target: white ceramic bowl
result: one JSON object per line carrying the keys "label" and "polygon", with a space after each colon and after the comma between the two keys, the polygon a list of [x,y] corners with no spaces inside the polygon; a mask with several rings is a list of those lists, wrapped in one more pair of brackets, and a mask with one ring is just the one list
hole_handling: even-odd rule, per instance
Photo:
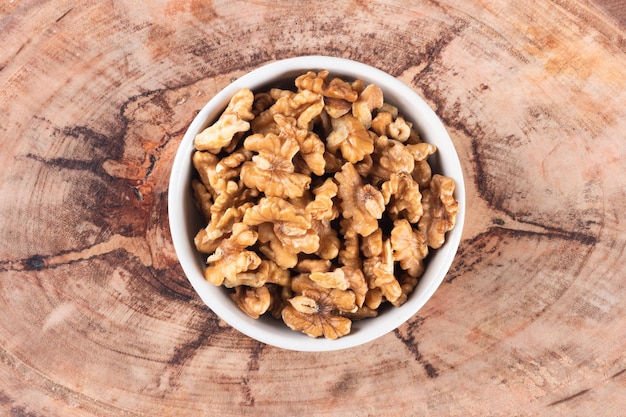
{"label": "white ceramic bowl", "polygon": [[[282,348],[299,351],[329,351],[348,348],[369,342],[393,330],[415,315],[435,292],[447,273],[455,256],[461,237],[464,222],[465,202],[464,183],[460,161],[446,129],[433,111],[411,88],[385,72],[362,63],[339,58],[322,56],[305,56],[273,62],[249,72],[229,85],[213,97],[201,110],[192,122],[183,138],[174,160],[169,187],[168,205],[171,233],[175,249],[184,272],[195,290],[210,309],[227,323],[244,334],[261,342]],[[377,317],[353,322],[351,333],[336,340],[314,339],[299,332],[292,331],[282,321],[265,316],[256,321],[244,314],[231,299],[224,288],[214,286],[205,280],[203,274],[206,256],[198,253],[195,248],[193,238],[200,228],[205,226],[194,205],[190,183],[194,171],[192,163],[193,142],[196,135],[219,117],[234,93],[239,89],[245,87],[255,91],[278,85],[309,70],[317,71],[323,69],[329,70],[332,76],[338,76],[347,80],[361,79],[368,84],[377,84],[383,91],[386,102],[396,105],[407,120],[411,121],[424,140],[437,146],[438,152],[429,160],[434,171],[453,178],[456,183],[455,197],[460,204],[455,228],[447,234],[446,244],[438,250],[430,252],[427,267],[416,288],[404,305],[387,309]]]}

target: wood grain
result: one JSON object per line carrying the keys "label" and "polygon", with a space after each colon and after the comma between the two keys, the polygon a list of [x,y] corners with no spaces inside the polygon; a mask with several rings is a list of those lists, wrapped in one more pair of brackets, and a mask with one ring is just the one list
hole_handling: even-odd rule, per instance
{"label": "wood grain", "polygon": [[[15,416],[277,416],[422,416],[623,415],[626,408],[626,226],[622,215],[626,202],[626,56],[623,9],[619,2],[572,0],[522,2],[438,1],[339,1],[323,8],[296,2],[238,1],[83,2],[30,0],[0,4],[0,165],[0,311],[0,414]],[[468,196],[466,226],[460,251],[444,283],[417,316],[389,335],[359,348],[325,354],[287,352],[258,343],[231,329],[202,304],[183,275],[170,240],[167,215],[167,185],[173,156],[188,124],[208,99],[233,79],[266,62],[306,54],[323,54],[350,58],[379,67],[410,85],[434,108],[450,132],[464,168]]]}
{"label": "wood grain", "polygon": [[619,0],[597,0],[593,2],[603,9],[612,17],[621,24],[622,28],[626,28],[626,5],[623,1]]}

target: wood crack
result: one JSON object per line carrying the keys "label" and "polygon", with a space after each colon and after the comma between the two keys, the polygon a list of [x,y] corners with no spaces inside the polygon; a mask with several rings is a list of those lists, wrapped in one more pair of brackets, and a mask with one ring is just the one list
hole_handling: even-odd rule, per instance
{"label": "wood crack", "polygon": [[139,259],[142,264],[147,267],[152,266],[152,257],[150,249],[144,237],[128,237],[117,234],[112,236],[109,240],[95,244],[82,250],[66,251],[53,255],[47,255],[35,254],[25,259],[0,262],[0,271],[40,271],[44,269],[55,268],[60,266],[101,256],[117,250],[122,249]]}
{"label": "wood crack", "polygon": [[429,378],[435,378],[439,376],[438,370],[425,358],[423,356],[419,350],[418,345],[415,339],[415,335],[406,333],[408,334],[403,335],[399,329],[395,329],[393,333],[405,346],[413,355],[415,359],[423,368]]}
{"label": "wood crack", "polygon": [[548,405],[550,406],[554,406],[571,400],[583,395],[591,390],[589,389],[585,389],[583,390],[578,392],[574,394],[568,396],[564,398],[553,402]]}
{"label": "wood crack", "polygon": [[57,23],[64,18],[72,11],[74,7],[72,7],[54,21]]}
{"label": "wood crack", "polygon": [[248,374],[242,378],[242,393],[245,399],[245,401],[243,405],[251,407],[255,405],[255,398],[250,387],[250,382],[251,380],[250,375],[255,373],[259,370],[259,366],[260,358],[262,355],[266,346],[268,346],[262,343],[257,343],[252,349],[249,356],[248,367]]}

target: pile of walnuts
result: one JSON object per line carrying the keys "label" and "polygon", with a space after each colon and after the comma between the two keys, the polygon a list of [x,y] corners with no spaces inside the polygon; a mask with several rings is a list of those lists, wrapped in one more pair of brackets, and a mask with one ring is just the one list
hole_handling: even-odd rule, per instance
{"label": "pile of walnuts", "polygon": [[192,182],[195,198],[207,224],[195,237],[195,245],[200,252],[208,254],[205,278],[214,285],[232,289],[231,297],[244,312],[255,319],[266,313],[281,319],[292,329],[314,337],[338,338],[350,333],[352,320],[374,317],[383,303],[399,306],[406,301],[424,270],[424,260],[430,249],[439,248],[444,242],[446,232],[454,227],[458,205],[453,196],[455,184],[452,179],[432,172],[427,160],[436,150],[435,146],[422,142],[410,123],[399,114],[397,108],[385,102],[380,87],[357,80],[350,83],[339,78],[329,79],[329,71],[306,72],[295,79],[295,91],[275,88],[255,94],[245,87],[237,92],[217,121],[196,136],[193,163],[198,175]]}

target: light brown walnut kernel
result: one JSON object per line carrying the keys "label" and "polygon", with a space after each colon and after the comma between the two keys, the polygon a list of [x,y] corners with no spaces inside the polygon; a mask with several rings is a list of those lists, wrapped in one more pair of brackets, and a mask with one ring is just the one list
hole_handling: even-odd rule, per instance
{"label": "light brown walnut kernel", "polygon": [[355,296],[353,292],[334,289],[328,289],[318,285],[304,274],[292,278],[292,289],[295,295],[283,309],[282,314],[283,321],[293,330],[302,332],[313,338],[323,336],[329,339],[335,339],[349,333],[351,328],[351,320],[340,315],[343,312],[357,312],[357,307],[355,301]]}
{"label": "light brown walnut kernel", "polygon": [[373,119],[370,124],[373,131],[380,136],[387,136],[388,131],[388,127],[393,121],[393,115],[387,111],[380,109],[376,115]]}
{"label": "light brown walnut kernel", "polygon": [[339,251],[341,248],[341,242],[335,229],[331,225],[330,220],[322,219],[323,220],[312,219],[312,228],[318,237],[319,242],[319,246],[315,253],[317,255],[322,259],[335,259],[338,255]]}
{"label": "light brown walnut kernel", "polygon": [[398,141],[393,139],[389,139],[388,146],[377,150],[374,156],[375,161],[371,174],[375,181],[388,181],[393,173],[405,172],[410,173],[414,170],[415,162],[414,158],[405,145]]}
{"label": "light brown walnut kernel", "polygon": [[192,162],[199,176],[201,181],[212,195],[215,195],[216,191],[214,188],[214,183],[216,176],[215,169],[219,160],[217,156],[207,151],[195,151],[192,157]]}
{"label": "light brown walnut kernel", "polygon": [[291,305],[297,312],[306,314],[311,315],[318,313],[319,309],[318,303],[313,299],[305,296],[299,295],[294,297],[287,300]]}
{"label": "light brown walnut kernel", "polygon": [[375,117],[371,122],[371,129],[379,135],[385,135],[401,142],[407,142],[409,138],[413,138],[413,142],[420,137],[417,134],[412,128],[412,123],[408,122],[401,116],[397,116],[397,110],[387,105],[382,105]]}
{"label": "light brown walnut kernel", "polygon": [[215,239],[209,238],[207,232],[205,228],[199,230],[197,234],[194,237],[194,244],[198,252],[206,254],[212,254],[217,249],[221,242],[221,236]]}
{"label": "light brown walnut kernel", "polygon": [[324,109],[326,113],[332,118],[339,118],[348,113],[352,110],[352,103],[342,99],[334,98],[325,98],[325,104]]}
{"label": "light brown walnut kernel", "polygon": [[238,148],[238,149],[221,158],[215,167],[215,174],[221,178],[229,180],[239,176],[241,164],[252,159],[252,152],[244,148]]}
{"label": "light brown walnut kernel", "polygon": [[203,215],[204,219],[208,222],[210,220],[211,214],[210,210],[213,203],[213,199],[211,194],[203,183],[196,179],[192,179],[192,187],[194,194],[194,199],[197,204],[199,209]]}
{"label": "light brown walnut kernel", "polygon": [[373,134],[374,136],[375,155],[379,155],[381,154],[390,146],[389,142],[389,138],[385,135],[376,135],[374,132],[370,131],[372,136]]}
{"label": "light brown walnut kernel", "polygon": [[321,94],[325,97],[345,100],[349,102],[354,102],[358,96],[358,92],[354,91],[351,85],[345,81],[336,77],[328,82],[329,71],[323,70],[317,73],[310,71],[296,78],[294,83],[299,90],[309,90],[317,94]]}
{"label": "light brown walnut kernel", "polygon": [[269,196],[284,197],[297,197],[302,195],[304,190],[308,189],[311,180],[310,176],[294,172],[294,167],[292,159],[299,149],[296,139],[282,139],[271,132],[266,135],[251,135],[243,142],[246,149],[257,153],[251,160],[244,163],[241,169],[241,178],[247,187],[259,190]]}
{"label": "light brown walnut kernel", "polygon": [[306,259],[299,260],[297,264],[294,269],[299,272],[326,272],[330,271],[332,264],[331,260],[321,259]]}
{"label": "light brown walnut kernel", "polygon": [[379,190],[369,184],[365,184],[352,163],[347,163],[341,168],[343,169],[334,176],[339,184],[338,195],[341,200],[342,215],[346,218],[351,219],[352,226],[356,232],[362,236],[366,236],[375,231],[378,227],[378,219],[381,219],[385,208],[383,196]]}
{"label": "light brown walnut kernel", "polygon": [[244,216],[244,223],[252,226],[264,223],[272,224],[274,230],[279,237],[286,236],[304,236],[311,226],[311,219],[304,209],[295,205],[284,199],[277,197],[264,197],[259,200],[258,204],[248,209]]}
{"label": "light brown walnut kernel", "polygon": [[290,90],[277,88],[272,88],[268,91],[270,96],[275,102],[278,100],[282,98],[290,98],[290,99],[294,97],[296,93]]}
{"label": "light brown walnut kernel", "polygon": [[383,296],[382,292],[380,288],[371,288],[366,294],[364,305],[370,309],[374,310],[378,310],[378,309],[383,302]]}
{"label": "light brown walnut kernel", "polygon": [[363,91],[366,86],[364,81],[360,79],[355,79],[351,84],[351,88],[358,94],[359,94]]}
{"label": "light brown walnut kernel", "polygon": [[274,104],[275,100],[269,92],[264,92],[256,94],[255,93],[253,105],[251,110],[254,116],[256,117],[264,111],[266,110]]}
{"label": "light brown walnut kernel", "polygon": [[216,122],[195,136],[194,143],[197,150],[205,150],[216,154],[229,145],[235,135],[240,132],[247,132],[250,128],[250,120],[254,119],[254,114],[251,112],[254,99],[253,93],[248,89],[244,88],[236,92],[231,99],[227,107]]}
{"label": "light brown walnut kernel", "polygon": [[338,268],[332,271],[324,272],[312,272],[308,277],[317,284],[323,287],[328,289],[332,289],[347,290],[349,286],[349,283],[345,275],[343,270]]}
{"label": "light brown walnut kernel", "polygon": [[322,98],[320,98],[313,103],[298,115],[297,119],[296,124],[298,128],[311,130],[312,125],[314,120],[319,116],[324,109],[324,102]]}
{"label": "light brown walnut kernel", "polygon": [[387,128],[387,132],[388,136],[401,142],[407,141],[411,133],[412,124],[408,122],[402,117],[397,117],[393,122],[389,124]]}
{"label": "light brown walnut kernel", "polygon": [[240,286],[245,286],[257,288],[269,283],[281,286],[289,286],[291,279],[290,272],[286,269],[281,267],[271,260],[262,260],[258,268],[252,271],[247,271],[236,275],[234,279],[225,278],[223,285],[227,288],[234,288]]}
{"label": "light brown walnut kernel", "polygon": [[368,283],[369,288],[380,288],[383,296],[390,302],[394,302],[401,296],[402,292],[400,285],[394,275],[394,263],[390,240],[388,239],[383,242],[383,249],[381,255],[371,258],[364,259],[363,273]]}
{"label": "light brown walnut kernel", "polygon": [[326,70],[323,70],[316,73],[313,71],[309,71],[297,77],[294,82],[295,86],[300,90],[309,90],[315,93],[322,94],[326,80],[330,72]]}
{"label": "light brown walnut kernel", "polygon": [[309,132],[303,140],[299,142],[300,150],[299,154],[305,162],[313,174],[320,176],[326,172],[326,168],[325,147],[323,142],[315,132]]}
{"label": "light brown walnut kernel", "polygon": [[357,100],[352,105],[352,113],[363,125],[367,129],[371,128],[372,120],[372,112],[383,105],[383,92],[379,87],[373,84],[369,84],[359,95]]}
{"label": "light brown walnut kernel", "polygon": [[449,231],[454,227],[458,210],[458,203],[453,196],[455,184],[453,179],[435,173],[431,181],[429,189],[424,190],[422,201],[424,208],[424,214],[418,225],[419,231],[426,236],[428,246],[434,249],[440,248],[443,244],[445,240],[445,233]]}
{"label": "light brown walnut kernel", "polygon": [[361,122],[350,114],[347,114],[342,117],[331,119],[333,129],[326,139],[327,149],[331,152],[335,153],[339,150],[343,158],[349,162],[356,163],[374,151],[374,147],[372,139],[367,131]]}
{"label": "light brown walnut kernel", "polygon": [[206,152],[198,152],[194,153],[194,165],[198,165],[202,167],[199,171],[201,180],[207,186],[207,190],[212,194],[214,201],[214,207],[211,207],[211,213],[222,212],[227,207],[249,201],[258,196],[258,190],[247,188],[239,181],[241,167],[242,163],[250,159],[252,154],[245,149],[241,148],[219,160],[216,156]]}
{"label": "light brown walnut kernel", "polygon": [[364,305],[359,307],[356,312],[350,313],[352,312],[342,312],[341,315],[353,321],[361,320],[371,318],[378,317],[378,309],[372,309]]}
{"label": "light brown walnut kernel", "polygon": [[272,224],[272,230],[284,247],[286,251],[296,254],[301,252],[309,254],[315,253],[319,248],[320,244],[318,235],[312,227],[312,219],[305,209],[294,205],[284,199],[276,197],[265,197],[260,200],[258,204],[248,209],[244,215],[243,222],[251,226],[259,225],[265,223]]}
{"label": "light brown walnut kernel", "polygon": [[323,96],[308,90],[301,90],[296,93],[286,90],[271,89],[270,94],[276,100],[274,104],[251,121],[251,128],[253,133],[257,134],[278,133],[278,129],[275,122],[274,115],[280,114],[286,117],[292,117],[297,120],[296,125],[301,128],[308,128],[312,120],[322,112],[324,104]]}
{"label": "light brown walnut kernel", "polygon": [[212,253],[219,244],[219,239],[232,232],[232,228],[234,224],[241,222],[247,209],[252,206],[252,203],[246,203],[239,206],[228,207],[223,213],[218,213],[212,214],[210,219],[206,227],[200,230],[194,239],[196,247],[200,252],[207,253]]}
{"label": "light brown walnut kernel", "polygon": [[281,140],[286,141],[294,139],[298,145],[298,154],[307,165],[311,172],[317,175],[323,175],[325,171],[325,161],[324,157],[325,147],[323,143],[317,134],[306,129],[299,128],[296,123],[296,119],[291,117],[287,117],[280,114],[275,114],[274,119],[279,128],[280,132],[278,136]]}
{"label": "light brown walnut kernel", "polygon": [[206,259],[207,265],[204,274],[206,280],[217,286],[221,286],[225,278],[232,280],[236,279],[237,274],[243,272],[256,269],[261,263],[261,258],[254,252],[246,249],[255,243],[257,239],[257,233],[249,229],[248,226],[242,223],[236,223],[232,228],[232,234],[227,238],[222,240],[213,254]]}
{"label": "light brown walnut kernel", "polygon": [[287,249],[276,235],[271,223],[263,223],[258,226],[258,241],[262,243],[258,246],[261,253],[281,267],[286,269],[293,268],[298,262],[298,254],[290,251]]}
{"label": "light brown walnut kernel", "polygon": [[407,150],[412,154],[415,161],[423,161],[435,153],[437,149],[435,145],[430,144],[426,143],[419,143],[415,144],[409,144],[405,145]]}
{"label": "light brown walnut kernel", "polygon": [[[339,261],[342,265],[358,269],[362,268],[362,260],[359,248],[359,236],[351,227],[347,232],[343,233],[343,246],[338,255]],[[346,220],[344,219],[342,223]]]}
{"label": "light brown walnut kernel", "polygon": [[354,268],[347,266],[343,266],[339,269],[342,270],[346,279],[348,283],[348,289],[355,293],[355,302],[357,307],[361,308],[364,304],[366,296],[369,290],[366,280],[361,269]]}
{"label": "light brown walnut kernel", "polygon": [[412,277],[420,277],[424,270],[424,265],[423,260],[428,254],[428,249],[424,235],[414,229],[406,219],[395,220],[390,239],[393,252],[393,257],[395,261],[399,261],[402,269],[406,271]]}
{"label": "light brown walnut kernel", "polygon": [[339,78],[333,78],[328,84],[324,90],[322,94],[326,97],[347,100],[345,101],[352,102],[356,101],[358,97],[358,93],[352,89],[351,85],[345,81]]}
{"label": "light brown walnut kernel", "polygon": [[255,288],[240,286],[235,288],[235,292],[230,297],[236,302],[240,309],[252,318],[257,319],[269,309],[271,301],[270,292],[266,286],[262,286]]}
{"label": "light brown walnut kernel", "polygon": [[245,196],[247,193],[243,184],[232,181],[226,181],[223,189],[219,192],[218,192],[210,209],[211,217],[219,216],[227,210],[227,209],[232,207],[239,203],[241,198]]}
{"label": "light brown walnut kernel", "polygon": [[314,188],[312,191],[315,196],[314,200],[309,202],[306,207],[306,211],[310,214],[313,219],[324,220],[333,220],[339,216],[339,212],[338,207],[333,203],[333,198],[337,196],[338,190],[338,186],[332,178],[328,178],[320,185]]}
{"label": "light brown walnut kernel", "polygon": [[[269,240],[263,241],[259,238],[259,242],[264,242],[258,246],[259,252],[269,259],[273,261],[282,268],[290,269],[295,267],[297,264],[299,259],[297,253],[292,252],[285,248],[270,228],[265,227],[262,224],[259,228],[259,236]],[[261,233],[261,229],[268,234]]]}
{"label": "light brown walnut kernel", "polygon": [[387,212],[392,220],[405,216],[411,223],[417,223],[420,218],[423,214],[423,208],[421,202],[422,197],[419,186],[414,180],[408,172],[401,172],[399,173],[392,173],[389,180],[382,184],[381,190],[386,206]]}
{"label": "light brown walnut kernel", "polygon": [[409,144],[405,147],[413,156],[415,163],[414,168],[411,174],[414,179],[419,185],[421,189],[428,188],[432,177],[432,173],[430,165],[427,160],[431,155],[435,153],[437,149],[434,144],[422,143]]}
{"label": "light brown walnut kernel", "polygon": [[291,281],[291,275],[289,270],[280,267],[275,263],[267,260],[263,260],[260,265],[256,272],[264,277],[265,284],[269,283],[278,285],[284,287],[289,286]]}
{"label": "light brown walnut kernel", "polygon": [[430,186],[430,182],[432,178],[432,170],[429,164],[426,160],[421,161],[416,161],[414,169],[411,174],[414,179],[419,185],[421,189],[425,189]]}
{"label": "light brown walnut kernel", "polygon": [[367,236],[361,239],[361,251],[362,255],[366,258],[370,258],[378,256],[382,253],[383,245],[383,234],[382,229],[378,228],[374,232]]}
{"label": "light brown walnut kernel", "polygon": [[283,97],[277,100],[275,104],[271,107],[274,109],[274,114],[281,114],[288,117],[296,117],[298,127],[303,128],[309,127],[309,122],[315,118],[315,116],[320,114],[323,109],[324,100],[322,96],[307,90],[302,90],[290,97]]}
{"label": "light brown walnut kernel", "polygon": [[333,340],[346,335],[350,333],[352,321],[348,318],[340,315],[335,315],[327,313],[323,314],[319,312],[313,313],[304,313],[297,310],[291,305],[286,305],[282,310],[281,314],[283,320],[288,327],[295,331],[300,331],[309,336],[315,338],[323,336],[328,339]]}

